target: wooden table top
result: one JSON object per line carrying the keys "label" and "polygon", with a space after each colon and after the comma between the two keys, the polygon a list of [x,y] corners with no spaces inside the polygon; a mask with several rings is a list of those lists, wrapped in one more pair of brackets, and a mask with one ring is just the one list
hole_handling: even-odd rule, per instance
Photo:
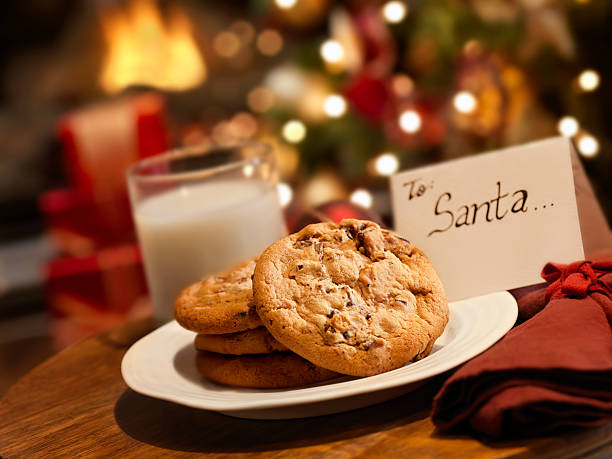
{"label": "wooden table top", "polygon": [[333,451],[334,457],[464,457],[477,458],[526,456],[571,457],[610,457],[612,453],[612,424],[596,429],[578,430],[558,436],[502,443],[487,443],[468,436],[449,436],[437,432],[428,416],[431,400],[440,384],[440,380],[430,382],[415,391],[391,401],[349,412],[306,419],[265,421],[237,419],[213,412],[194,409],[143,396],[127,388],[120,375],[121,359],[131,344],[153,329],[152,321],[147,320],[132,323],[67,349],[35,368],[8,391],[0,402],[0,457],[45,457],[93,455],[107,457],[180,457],[203,453],[211,457],[231,456],[280,457],[320,456]]}

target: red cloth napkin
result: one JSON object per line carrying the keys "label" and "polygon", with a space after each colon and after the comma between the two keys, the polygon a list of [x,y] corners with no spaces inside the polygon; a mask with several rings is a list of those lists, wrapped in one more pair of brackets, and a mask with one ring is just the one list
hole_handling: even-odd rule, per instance
{"label": "red cloth napkin", "polygon": [[547,263],[541,275],[549,284],[518,299],[519,319],[525,321],[511,330],[504,338],[491,348],[464,365],[447,380],[434,400],[432,419],[437,427],[444,430],[458,428],[469,429],[495,438],[543,434],[564,426],[598,426],[612,421],[612,261],[591,262],[585,261],[566,265]]}

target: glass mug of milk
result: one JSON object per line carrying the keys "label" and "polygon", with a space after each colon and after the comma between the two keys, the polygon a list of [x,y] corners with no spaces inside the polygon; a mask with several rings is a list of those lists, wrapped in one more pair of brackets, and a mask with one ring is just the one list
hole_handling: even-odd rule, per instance
{"label": "glass mug of milk", "polygon": [[127,174],[128,187],[149,289],[153,304],[153,314],[158,323],[173,319],[173,303],[181,290],[205,276],[228,269],[243,260],[258,255],[273,242],[287,234],[286,228],[276,189],[276,172],[273,153],[269,146],[257,142],[230,146],[199,146],[180,149],[146,159],[128,169]]}

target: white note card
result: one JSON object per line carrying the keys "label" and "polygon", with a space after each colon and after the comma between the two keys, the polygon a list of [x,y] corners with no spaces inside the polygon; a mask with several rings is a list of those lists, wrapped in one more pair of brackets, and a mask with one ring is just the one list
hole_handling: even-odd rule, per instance
{"label": "white note card", "polygon": [[584,258],[576,201],[571,161],[571,145],[568,139],[559,137],[398,173],[391,178],[391,192],[396,231],[426,253],[434,265],[444,285],[449,302],[493,292],[535,284],[543,281],[539,274],[546,262],[570,263]]}

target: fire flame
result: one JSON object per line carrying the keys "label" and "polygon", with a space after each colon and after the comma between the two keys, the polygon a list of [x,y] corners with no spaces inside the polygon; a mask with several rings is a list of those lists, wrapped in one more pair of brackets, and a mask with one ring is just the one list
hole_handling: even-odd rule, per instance
{"label": "fire flame", "polygon": [[146,85],[167,90],[185,90],[202,84],[206,78],[206,65],[193,37],[190,21],[182,11],[177,9],[170,12],[168,23],[164,23],[154,0],[134,0],[127,11],[118,9],[105,11],[101,18],[103,31],[108,46],[100,78],[100,84],[107,93],[116,93],[131,85]]}

